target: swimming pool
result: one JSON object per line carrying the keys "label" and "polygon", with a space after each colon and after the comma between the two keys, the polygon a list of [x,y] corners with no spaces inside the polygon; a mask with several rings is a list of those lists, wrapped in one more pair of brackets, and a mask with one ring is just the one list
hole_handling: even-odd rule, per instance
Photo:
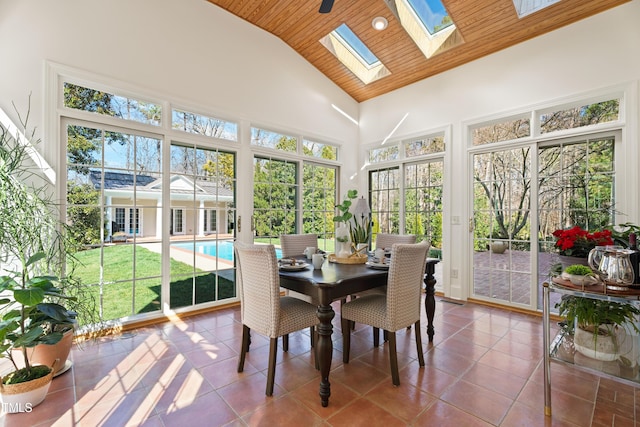
{"label": "swimming pool", "polygon": [[[234,259],[233,242],[231,241],[210,241],[204,242],[195,242],[195,252],[231,261]],[[173,247],[184,249],[191,251],[193,251],[194,245],[191,241],[190,243],[180,243],[172,244]],[[276,254],[277,258],[281,258],[281,249],[276,247]]]}

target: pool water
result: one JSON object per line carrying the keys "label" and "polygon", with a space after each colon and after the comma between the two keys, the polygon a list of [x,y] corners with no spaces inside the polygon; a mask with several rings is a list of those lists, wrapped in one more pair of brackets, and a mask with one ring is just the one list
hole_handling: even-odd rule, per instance
{"label": "pool water", "polygon": [[[195,252],[231,261],[234,259],[233,242],[231,241],[206,241],[201,242],[195,242]],[[183,243],[171,244],[175,247],[188,250],[193,251],[194,245],[191,241],[188,243]],[[281,249],[276,247],[276,254],[277,258],[281,258]]]}

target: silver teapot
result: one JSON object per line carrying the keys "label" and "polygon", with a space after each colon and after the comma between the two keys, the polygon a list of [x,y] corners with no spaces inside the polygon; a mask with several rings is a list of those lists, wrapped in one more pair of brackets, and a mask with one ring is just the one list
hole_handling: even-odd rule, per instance
{"label": "silver teapot", "polygon": [[[606,283],[612,284],[625,285],[632,284],[634,280],[634,272],[630,258],[630,251],[624,249],[620,249],[612,247],[607,247],[602,253],[597,270],[603,277]],[[589,258],[591,268],[601,254],[597,252],[602,251],[601,247],[596,247],[590,251]]]}

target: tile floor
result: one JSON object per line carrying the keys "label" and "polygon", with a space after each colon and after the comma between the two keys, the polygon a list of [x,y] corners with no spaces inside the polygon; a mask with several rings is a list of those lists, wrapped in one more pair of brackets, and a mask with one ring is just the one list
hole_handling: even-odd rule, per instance
{"label": "tile floor", "polygon": [[289,353],[279,351],[274,397],[265,397],[268,340],[254,334],[243,374],[236,373],[241,327],[238,307],[140,329],[73,349],[73,368],[55,379],[45,401],[30,413],[0,415],[0,426],[258,426],[439,426],[640,426],[640,415],[636,416],[636,403],[640,409],[640,389],[557,363],[552,364],[553,417],[544,417],[542,358],[542,318],[469,303],[450,303],[437,296],[434,344],[426,344],[426,319],[422,321],[426,366],[419,369],[412,332],[398,331],[398,343],[401,385],[392,387],[386,347],[372,348],[371,328],[359,325],[353,333],[350,364],[342,364],[342,340],[339,334],[339,315],[335,318],[334,355],[331,376],[332,394],[328,408],[321,407],[318,395],[318,374],[314,367],[307,331],[291,335]]}

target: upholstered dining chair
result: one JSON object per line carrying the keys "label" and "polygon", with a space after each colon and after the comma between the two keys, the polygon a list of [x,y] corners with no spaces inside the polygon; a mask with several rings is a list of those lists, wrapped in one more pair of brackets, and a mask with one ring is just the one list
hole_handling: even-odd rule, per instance
{"label": "upholstered dining chair", "polygon": [[303,254],[305,249],[308,247],[318,247],[318,238],[317,234],[284,234],[280,236],[280,241],[282,252],[282,257],[289,257]]}
{"label": "upholstered dining chair", "polygon": [[[280,237],[280,243],[283,258],[302,255],[307,247],[318,247],[318,238],[317,234],[282,234]],[[315,299],[307,295],[290,290],[286,290],[286,295],[297,298],[313,304],[317,306],[320,303]],[[314,334],[310,332],[311,346],[314,347]],[[285,337],[285,346],[289,346]]]}
{"label": "upholstered dining chair", "polygon": [[273,395],[276,361],[277,341],[278,337],[285,337],[290,333],[309,327],[313,332],[319,321],[316,315],[317,307],[311,304],[296,298],[280,295],[278,268],[274,245],[255,245],[236,242],[234,246],[238,267],[239,289],[241,304],[241,315],[243,328],[241,349],[237,371],[242,372],[244,368],[245,357],[250,345],[250,331],[254,331],[270,338],[270,345],[266,391],[267,396]]}
{"label": "upholstered dining chair", "polygon": [[416,242],[416,235],[411,234],[403,235],[387,233],[378,233],[376,236],[375,249],[381,248],[383,249],[387,248],[391,248],[393,244],[398,243],[405,243],[412,244]]}
{"label": "upholstered dining chair", "polygon": [[392,248],[386,295],[367,295],[357,298],[342,305],[341,310],[342,319],[348,322],[348,327],[342,329],[343,333],[343,363],[349,363],[351,322],[356,322],[372,326],[387,332],[390,364],[392,381],[395,386],[400,384],[398,368],[396,344],[396,331],[415,325],[415,338],[419,363],[421,367],[425,365],[421,339],[420,320],[421,284],[427,255],[430,245],[424,242],[416,244],[393,244]]}
{"label": "upholstered dining chair", "polygon": [[[375,249],[390,249],[394,243],[414,244],[416,241],[416,235],[411,234],[403,235],[388,233],[380,233],[376,234]],[[386,295],[386,287],[381,286],[352,296],[352,298],[373,294],[377,294]],[[375,327],[373,330],[373,340],[376,347],[379,345],[379,330]]]}

